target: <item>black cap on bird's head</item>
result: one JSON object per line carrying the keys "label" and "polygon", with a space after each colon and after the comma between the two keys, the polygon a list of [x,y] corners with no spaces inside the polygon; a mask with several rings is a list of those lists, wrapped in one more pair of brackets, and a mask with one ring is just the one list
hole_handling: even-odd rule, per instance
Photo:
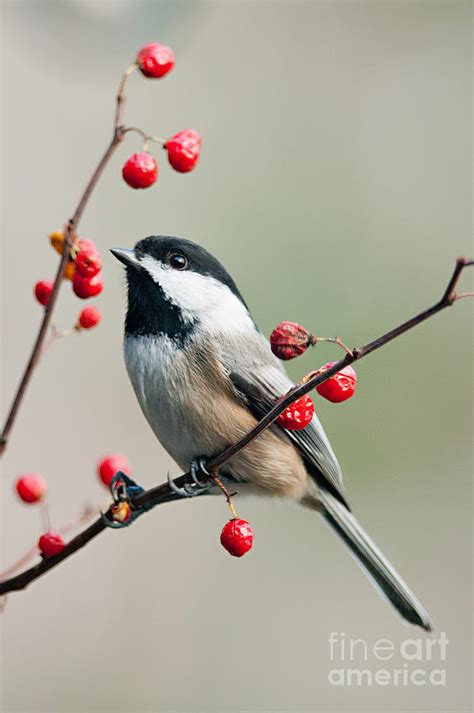
{"label": "black cap on bird's head", "polygon": [[126,268],[128,287],[128,308],[125,327],[126,333],[132,335],[148,335],[165,334],[176,340],[184,340],[200,322],[226,303],[238,301],[248,315],[246,305],[232,278],[220,262],[204,248],[186,239],[170,236],[150,236],[139,241],[133,249],[114,248],[110,251]]}

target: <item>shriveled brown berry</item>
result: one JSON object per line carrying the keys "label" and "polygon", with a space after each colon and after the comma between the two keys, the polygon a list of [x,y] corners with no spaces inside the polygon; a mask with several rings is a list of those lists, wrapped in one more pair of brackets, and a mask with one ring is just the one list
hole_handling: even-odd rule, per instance
{"label": "shriveled brown berry", "polygon": [[308,332],[305,328],[297,323],[285,321],[278,324],[273,331],[270,337],[270,344],[272,352],[281,360],[290,360],[304,353],[309,346],[315,343],[315,337]]}

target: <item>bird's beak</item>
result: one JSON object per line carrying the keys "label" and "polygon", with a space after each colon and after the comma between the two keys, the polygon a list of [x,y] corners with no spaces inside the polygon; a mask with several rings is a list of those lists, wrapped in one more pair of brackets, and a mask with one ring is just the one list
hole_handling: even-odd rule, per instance
{"label": "bird's beak", "polygon": [[136,253],[134,249],[118,248],[114,248],[109,250],[118,260],[126,266],[132,266],[139,267],[139,262],[137,258]]}

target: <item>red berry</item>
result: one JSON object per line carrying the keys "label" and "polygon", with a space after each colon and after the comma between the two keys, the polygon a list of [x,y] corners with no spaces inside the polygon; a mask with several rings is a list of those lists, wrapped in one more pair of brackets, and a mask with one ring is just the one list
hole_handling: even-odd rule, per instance
{"label": "red berry", "polygon": [[314,343],[314,337],[303,327],[297,323],[285,321],[278,324],[270,335],[270,344],[272,352],[281,360],[290,360],[304,353],[310,344]]}
{"label": "red berry", "polygon": [[103,286],[102,278],[100,273],[91,277],[84,277],[77,272],[75,272],[73,280],[73,291],[80,299],[85,299],[96,296],[102,292]]}
{"label": "red berry", "polygon": [[253,545],[253,529],[247,521],[240,519],[232,519],[226,523],[221,532],[220,541],[223,547],[234,557],[241,557],[249,551]]}
{"label": "red berry", "polygon": [[167,149],[169,162],[176,171],[184,173],[192,170],[195,166],[199,158],[201,143],[202,141],[199,133],[193,129],[187,129],[179,132],[170,138],[163,147]]}
{"label": "red berry", "polygon": [[79,251],[87,250],[92,252],[98,255],[100,253],[99,252],[93,240],[87,239],[82,239],[82,238],[78,240],[77,245]]}
{"label": "red berry", "polygon": [[26,473],[19,477],[16,484],[16,489],[19,496],[25,503],[35,503],[41,500],[47,492],[47,486],[42,476],[37,473]]}
{"label": "red berry", "polygon": [[97,470],[99,476],[105,485],[108,486],[116,472],[121,471],[130,476],[131,470],[129,464],[125,456],[117,454],[110,454],[98,463]]}
{"label": "red berry", "polygon": [[58,533],[52,531],[48,531],[39,538],[38,546],[42,554],[46,557],[52,557],[59,554],[65,548],[65,543],[62,536]]}
{"label": "red berry", "polygon": [[306,427],[311,421],[314,414],[314,403],[308,395],[305,395],[292,403],[275,421],[282,427],[288,430],[300,430]]}
{"label": "red berry", "polygon": [[[323,397],[331,402],[336,403],[342,402],[352,397],[355,391],[357,382],[357,376],[355,370],[349,365],[340,371],[323,383],[316,387],[316,391]],[[329,362],[318,370],[318,374],[325,372],[337,362]]]}
{"label": "red berry", "polygon": [[151,43],[146,45],[138,52],[136,61],[140,70],[145,77],[150,78],[160,78],[166,75],[174,67],[175,59],[173,51],[167,46],[157,43]]}
{"label": "red berry", "polygon": [[142,189],[147,188],[156,182],[158,174],[158,167],[156,161],[149,153],[142,151],[142,152],[134,154],[127,160],[122,169],[122,175],[126,183],[131,187],[135,189]]}
{"label": "red berry", "polygon": [[35,296],[38,302],[43,306],[47,306],[52,292],[53,286],[53,282],[45,280],[43,280],[36,283],[34,290]]}
{"label": "red berry", "polygon": [[83,277],[92,277],[96,275],[100,272],[102,265],[101,257],[95,249],[81,248],[76,257],[76,271]]}
{"label": "red berry", "polygon": [[101,320],[101,312],[96,308],[92,306],[86,307],[80,312],[77,325],[78,328],[89,329],[93,328],[98,325]]}

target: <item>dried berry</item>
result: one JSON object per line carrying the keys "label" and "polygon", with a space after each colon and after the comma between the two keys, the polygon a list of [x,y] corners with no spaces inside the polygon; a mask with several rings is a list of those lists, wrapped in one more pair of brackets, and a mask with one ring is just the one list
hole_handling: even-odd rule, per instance
{"label": "dried berry", "polygon": [[62,232],[58,230],[53,232],[49,235],[50,243],[59,254],[63,254],[64,248],[65,238]]}
{"label": "dried berry", "polygon": [[111,506],[111,511],[113,519],[118,522],[123,523],[128,523],[132,518],[132,511],[129,503],[125,501],[121,501]]}
{"label": "dried berry", "polygon": [[315,337],[308,332],[304,327],[294,322],[284,321],[277,325],[271,334],[270,339],[270,344],[272,352],[281,360],[290,360],[304,353],[310,345],[315,343]]}
{"label": "dried berry", "polygon": [[66,279],[72,281],[74,277],[76,269],[75,262],[71,260],[67,263],[64,274],[64,279]]}

